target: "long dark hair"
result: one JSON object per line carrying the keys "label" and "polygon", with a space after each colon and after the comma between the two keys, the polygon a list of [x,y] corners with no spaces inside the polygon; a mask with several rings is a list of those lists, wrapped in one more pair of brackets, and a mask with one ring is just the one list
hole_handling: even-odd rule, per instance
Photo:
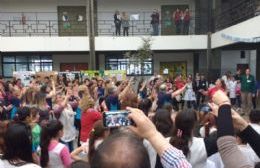
{"label": "long dark hair", "polygon": [[175,119],[175,127],[173,132],[173,136],[170,141],[171,144],[177,148],[183,151],[183,152],[186,157],[188,156],[190,152],[189,147],[189,143],[192,139],[192,135],[193,129],[195,125],[197,119],[196,114],[193,110],[185,110],[178,113]]}
{"label": "long dark hair", "polygon": [[163,136],[168,137],[172,135],[173,129],[173,122],[171,118],[171,112],[167,111],[169,110],[163,109],[158,109],[156,112],[155,116],[153,117],[153,121],[157,129],[160,133],[162,133]]}
{"label": "long dark hair", "polygon": [[103,126],[103,124],[102,120],[98,120],[100,121],[96,121],[93,127],[93,129],[90,134],[89,141],[89,149],[88,156],[89,160],[92,160],[94,154],[96,150],[95,147],[95,141],[99,138],[100,138],[104,137],[105,131],[109,130]]}
{"label": "long dark hair", "polygon": [[148,114],[152,106],[152,101],[150,99],[146,98],[146,99],[141,100],[138,105],[138,108],[142,110],[147,117],[148,115]]}
{"label": "long dark hair", "polygon": [[11,163],[16,160],[19,159],[26,162],[31,163],[33,163],[32,152],[31,130],[29,126],[23,123],[17,122],[19,123],[9,124],[9,125],[4,136],[4,146],[5,144],[3,159],[7,160]]}
{"label": "long dark hair", "polygon": [[50,121],[47,125],[43,127],[41,134],[40,146],[41,148],[41,154],[40,163],[42,167],[47,167],[49,160],[48,147],[50,143],[51,139],[57,137],[59,131],[63,129],[63,126],[61,122],[56,120],[52,120],[54,121]]}

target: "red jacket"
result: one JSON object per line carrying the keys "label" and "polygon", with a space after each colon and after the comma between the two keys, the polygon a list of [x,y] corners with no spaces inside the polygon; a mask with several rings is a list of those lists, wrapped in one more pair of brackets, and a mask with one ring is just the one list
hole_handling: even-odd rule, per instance
{"label": "red jacket", "polygon": [[102,119],[102,116],[100,112],[96,111],[96,110],[91,108],[86,111],[82,113],[81,120],[81,126],[80,137],[80,141],[85,142],[86,142],[89,137],[89,135],[93,128],[94,123],[99,120]]}

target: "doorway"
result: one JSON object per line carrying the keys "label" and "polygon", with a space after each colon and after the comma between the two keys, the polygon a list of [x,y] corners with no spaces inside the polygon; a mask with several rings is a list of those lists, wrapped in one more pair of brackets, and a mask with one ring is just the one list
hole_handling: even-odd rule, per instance
{"label": "doorway", "polygon": [[60,66],[60,70],[61,72],[68,71],[81,71],[88,70],[88,63],[61,63]]}

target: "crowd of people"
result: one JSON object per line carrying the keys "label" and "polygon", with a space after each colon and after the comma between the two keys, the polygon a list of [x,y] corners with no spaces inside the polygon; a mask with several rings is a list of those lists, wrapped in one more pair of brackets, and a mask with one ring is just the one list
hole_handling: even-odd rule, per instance
{"label": "crowd of people", "polygon": [[[189,9],[187,7],[184,11],[177,8],[172,14],[168,11],[166,11],[164,18],[164,20],[162,20],[162,25],[163,23],[165,28],[169,28],[175,30],[175,34],[178,35],[188,35],[189,33],[190,24],[191,18],[191,13]],[[151,17],[151,23],[153,30],[153,34],[151,34],[155,36],[159,35],[160,16],[159,12],[155,9],[152,14]]]}
{"label": "crowd of people", "polygon": [[[249,68],[243,75],[240,69],[233,75],[229,72],[215,81],[207,81],[203,74],[196,74],[194,78],[189,74],[185,80],[180,74],[173,79],[158,75],[138,81],[134,77],[118,82],[116,78],[106,79],[99,77],[87,78],[82,81],[76,78],[72,81],[64,76],[59,76],[55,79],[52,75],[42,79],[34,75],[28,86],[24,86],[21,79],[5,80],[0,77],[0,152],[1,156],[0,168],[36,168],[41,167],[46,168],[77,168],[81,167],[102,168],[118,168],[122,167],[135,168],[225,168],[260,168],[260,111],[255,109],[253,105],[260,92],[260,88],[251,74]],[[123,110],[129,112],[127,117],[132,124],[120,127],[108,127],[103,116],[110,111],[115,111]]]}

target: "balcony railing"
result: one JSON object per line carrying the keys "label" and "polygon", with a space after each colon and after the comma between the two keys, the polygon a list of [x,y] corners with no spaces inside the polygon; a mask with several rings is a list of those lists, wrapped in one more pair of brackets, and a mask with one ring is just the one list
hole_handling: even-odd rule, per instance
{"label": "balcony railing", "polygon": [[[6,13],[0,13],[0,35],[3,36],[87,36],[87,20],[77,21],[76,20],[65,22],[57,18],[57,13],[53,12],[48,13],[48,12],[43,13],[33,12],[26,13],[18,12],[10,12]],[[151,24],[151,12],[144,11],[146,12],[126,12],[130,16],[136,14],[138,15],[138,19],[136,20],[130,18],[129,23],[129,31],[128,29],[129,36],[152,35],[153,29]],[[115,36],[115,24],[113,18],[114,12],[97,12],[96,27],[96,34],[99,36]],[[176,34],[176,26],[173,20],[168,21],[164,20],[161,20],[159,26],[159,35],[180,35],[195,34],[195,19],[196,18],[192,17],[188,26],[189,30],[187,34],[183,32],[183,23],[180,24],[180,32]],[[121,27],[121,36],[123,36],[123,27]],[[26,19],[22,19],[21,15],[22,16],[26,16]]]}
{"label": "balcony railing", "polygon": [[[87,36],[87,24],[82,24],[76,21],[65,22],[61,21],[53,20],[26,20],[26,22],[22,22],[21,20],[0,20],[0,35],[3,36],[62,36]],[[128,32],[130,36],[151,35],[153,31],[152,25],[150,24],[151,20],[133,20],[129,22],[129,28]],[[176,29],[174,23],[169,27],[164,27],[164,21],[161,21],[161,24],[159,24],[159,29],[160,35],[181,35],[195,34],[195,29],[193,19],[189,25],[189,33],[185,34],[183,31],[184,27],[183,24],[180,24],[180,33],[176,34]],[[115,36],[115,27],[114,20],[97,20],[97,36]],[[123,28],[121,25],[121,36],[123,36]]]}

